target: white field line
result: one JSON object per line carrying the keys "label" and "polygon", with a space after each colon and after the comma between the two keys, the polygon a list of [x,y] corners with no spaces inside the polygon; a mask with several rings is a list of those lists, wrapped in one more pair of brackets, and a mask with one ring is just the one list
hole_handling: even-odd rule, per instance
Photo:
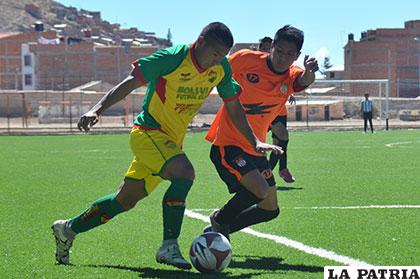
{"label": "white field line", "polygon": [[[242,230],[242,232],[250,234],[257,237],[266,239],[271,240],[279,244],[305,252],[305,253],[313,255],[347,265],[354,266],[373,266],[365,262],[345,256],[339,255],[332,251],[324,250],[326,249],[312,247],[291,239],[286,238],[286,237],[269,234],[259,232],[249,228],[247,228]],[[196,212],[187,209],[185,211],[185,215],[191,218],[197,219],[207,223],[209,221],[208,217]]]}
{"label": "white field line", "polygon": [[305,207],[297,207],[283,208],[286,209],[311,209],[315,210],[320,209],[345,209],[343,210],[350,209],[391,209],[412,208],[420,208],[420,205],[369,205],[365,206],[325,206]]}
{"label": "white field line", "polygon": [[420,141],[403,141],[401,142],[397,142],[393,143],[385,144],[386,147],[396,147],[400,145],[405,145],[415,143],[420,143]]}
{"label": "white field line", "polygon": [[[349,209],[395,209],[412,208],[410,209],[416,208],[420,208],[420,205],[367,205],[365,206],[324,206],[302,207],[282,207],[279,209],[289,209],[287,210],[293,209],[291,210],[298,209],[296,210],[304,209],[308,210],[329,209],[340,209],[344,210]],[[216,210],[216,208],[212,209],[199,208],[195,209],[190,209],[191,211],[198,212],[210,212],[210,213],[215,210]]]}

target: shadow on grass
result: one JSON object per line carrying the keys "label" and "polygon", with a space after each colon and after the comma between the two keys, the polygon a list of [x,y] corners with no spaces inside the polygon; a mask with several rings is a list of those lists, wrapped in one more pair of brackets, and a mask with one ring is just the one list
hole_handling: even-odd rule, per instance
{"label": "shadow on grass", "polygon": [[301,187],[297,187],[285,186],[277,186],[277,190],[279,191],[283,191],[298,190],[302,190],[305,188]]}
{"label": "shadow on grass", "polygon": [[134,272],[136,272],[140,278],[187,278],[247,278],[251,278],[262,274],[261,272],[249,273],[244,273],[236,275],[233,275],[228,272],[211,274],[202,274],[195,270],[187,271],[177,269],[171,270],[160,269],[156,268],[144,267],[133,267],[121,265],[79,265],[81,266],[97,268],[106,268],[124,270]]}
{"label": "shadow on grass", "polygon": [[286,271],[294,271],[314,273],[319,273],[324,271],[323,266],[294,265],[283,263],[284,259],[283,258],[269,257],[260,256],[242,255],[234,255],[232,261],[229,266],[229,268],[233,268],[252,269],[263,271],[277,271],[281,270]]}

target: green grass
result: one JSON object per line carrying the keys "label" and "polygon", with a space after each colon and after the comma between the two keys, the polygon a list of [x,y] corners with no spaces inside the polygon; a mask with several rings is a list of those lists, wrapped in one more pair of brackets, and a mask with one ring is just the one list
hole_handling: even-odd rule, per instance
{"label": "green grass", "polygon": [[[115,190],[131,160],[127,135],[76,135],[60,136],[0,137],[0,278],[202,278],[196,271],[182,271],[156,263],[153,257],[162,239],[161,198],[169,183],[162,183],[152,195],[138,204],[132,211],[120,215],[109,223],[77,237],[71,255],[73,266],[59,266],[54,264],[54,243],[50,228],[51,223],[56,219],[72,217],[88,207],[92,201]],[[359,132],[292,132],[289,153],[289,166],[298,180],[293,184],[286,184],[277,177],[278,192],[281,214],[276,220],[252,227],[257,231],[286,237],[313,247],[321,248],[375,265],[418,265],[420,261],[420,209],[311,209],[310,207],[385,205],[420,205],[420,166],[420,131],[390,131],[373,134],[363,134]],[[232,263],[223,276],[235,278],[323,278],[323,266],[342,264],[243,233],[232,235],[234,254]],[[206,215],[214,208],[220,207],[230,197],[208,158],[210,145],[203,139],[205,133],[191,133],[186,136],[185,149],[195,167],[197,178],[187,200],[189,209],[208,209],[199,213]],[[188,255],[189,244],[205,225],[202,221],[186,217],[180,242],[184,255]],[[390,147],[385,146],[391,143],[401,143]]]}

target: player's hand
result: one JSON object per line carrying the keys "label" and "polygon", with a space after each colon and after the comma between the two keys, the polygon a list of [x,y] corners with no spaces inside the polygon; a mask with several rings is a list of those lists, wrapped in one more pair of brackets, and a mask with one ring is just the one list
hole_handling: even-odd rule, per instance
{"label": "player's hand", "polygon": [[97,113],[93,111],[88,111],[88,112],[81,116],[81,117],[79,120],[77,125],[79,130],[81,131],[88,132],[92,126],[93,126],[99,121],[99,117]]}
{"label": "player's hand", "polygon": [[296,104],[296,99],[294,95],[293,94],[291,95],[290,96],[288,101],[290,105]]}
{"label": "player's hand", "polygon": [[304,64],[305,70],[309,71],[310,72],[314,73],[319,70],[318,61],[313,57],[309,57],[309,55],[305,55],[304,60]]}
{"label": "player's hand", "polygon": [[268,151],[272,151],[276,154],[279,155],[283,154],[283,151],[281,147],[279,146],[266,143],[258,141],[257,141],[255,149],[258,152],[264,154]]}

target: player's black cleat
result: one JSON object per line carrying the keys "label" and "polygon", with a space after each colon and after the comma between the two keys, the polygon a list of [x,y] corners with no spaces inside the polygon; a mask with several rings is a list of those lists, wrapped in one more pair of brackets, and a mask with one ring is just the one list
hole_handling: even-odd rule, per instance
{"label": "player's black cleat", "polygon": [[220,233],[223,235],[230,241],[230,239],[229,235],[230,231],[229,224],[219,224],[215,219],[215,217],[218,212],[218,210],[216,210],[209,216],[212,229],[212,231]]}
{"label": "player's black cleat", "polygon": [[203,229],[203,233],[212,232],[213,232],[212,226],[210,225],[208,225]]}

